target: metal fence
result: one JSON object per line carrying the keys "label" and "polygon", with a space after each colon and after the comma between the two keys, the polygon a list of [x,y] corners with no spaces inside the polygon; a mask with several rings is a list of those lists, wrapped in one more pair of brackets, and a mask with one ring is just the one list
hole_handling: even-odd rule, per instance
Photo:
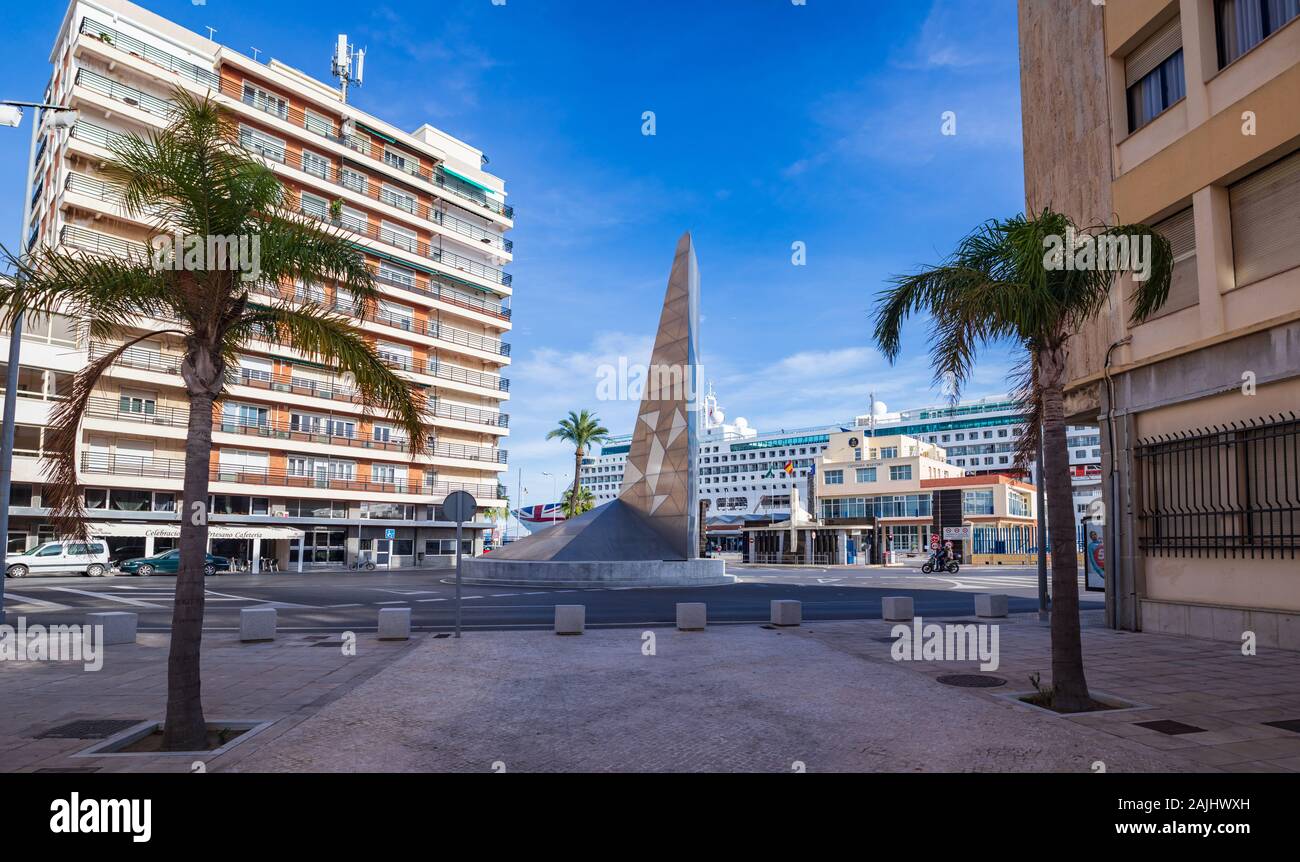
{"label": "metal fence", "polygon": [[1139,547],[1145,552],[1163,556],[1295,558],[1300,542],[1297,524],[1300,507],[1300,422],[1294,412],[1245,422],[1194,430],[1141,441],[1137,447]]}

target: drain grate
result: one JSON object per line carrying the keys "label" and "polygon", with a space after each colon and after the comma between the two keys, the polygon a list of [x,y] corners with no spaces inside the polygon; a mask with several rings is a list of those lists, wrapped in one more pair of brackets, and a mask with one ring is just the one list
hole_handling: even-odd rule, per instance
{"label": "drain grate", "polygon": [[49,729],[36,736],[37,739],[104,739],[141,723],[144,719],[102,719],[98,720],[78,720]]}
{"label": "drain grate", "polygon": [[1006,684],[1007,680],[1003,678],[984,674],[949,674],[936,677],[937,681],[946,685],[958,687],[970,687],[975,688],[998,687]]}
{"label": "drain grate", "polygon": [[1155,720],[1157,721],[1141,722],[1135,723],[1137,726],[1153,730],[1166,735],[1178,735],[1205,732],[1204,728],[1172,720]]}
{"label": "drain grate", "polygon": [[1300,719],[1291,719],[1278,721],[1264,722],[1265,725],[1293,732],[1300,733]]}
{"label": "drain grate", "polygon": [[450,633],[438,633],[433,635],[433,637],[438,639],[447,638],[451,637]]}

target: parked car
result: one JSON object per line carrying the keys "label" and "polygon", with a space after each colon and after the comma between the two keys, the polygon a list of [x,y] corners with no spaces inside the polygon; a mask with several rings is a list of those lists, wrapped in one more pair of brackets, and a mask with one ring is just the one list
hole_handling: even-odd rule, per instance
{"label": "parked car", "polygon": [[[177,548],[151,557],[137,558],[124,561],[119,565],[121,573],[146,577],[157,573],[174,574],[178,571],[180,562],[180,553]],[[221,571],[230,569],[230,559],[207,554],[203,570],[205,575],[213,575]]]}
{"label": "parked car", "polygon": [[54,541],[43,543],[23,553],[6,555],[5,572],[8,577],[19,578],[31,575],[40,576],[54,574],[83,574],[93,577],[111,574],[108,548],[104,541],[79,542]]}
{"label": "parked car", "polygon": [[145,549],[144,545],[132,545],[122,547],[110,552],[110,563],[116,566],[127,560],[145,557]]}

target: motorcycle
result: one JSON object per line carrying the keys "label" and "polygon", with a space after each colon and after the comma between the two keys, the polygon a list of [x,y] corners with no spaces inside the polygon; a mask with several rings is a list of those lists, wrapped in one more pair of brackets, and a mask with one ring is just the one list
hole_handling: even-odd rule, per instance
{"label": "motorcycle", "polygon": [[[932,554],[927,561],[922,567],[922,572],[929,575],[935,571],[937,555]],[[942,568],[949,573],[955,574],[959,571],[960,566],[957,560],[950,558]]]}

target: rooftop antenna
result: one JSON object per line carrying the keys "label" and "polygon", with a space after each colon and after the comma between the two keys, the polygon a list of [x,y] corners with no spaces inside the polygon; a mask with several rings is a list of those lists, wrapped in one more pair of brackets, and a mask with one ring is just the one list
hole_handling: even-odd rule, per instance
{"label": "rooftop antenna", "polygon": [[339,34],[332,60],[332,74],[340,80],[341,101],[346,102],[349,85],[361,86],[363,78],[365,49],[358,49],[348,43],[346,34]]}
{"label": "rooftop antenna", "polygon": [[253,58],[256,63],[260,54],[260,50],[254,46],[250,46],[250,49],[253,53]]}
{"label": "rooftop antenna", "polygon": [[209,31],[209,40],[214,42],[214,36],[217,31],[216,28],[209,26],[204,27]]}

